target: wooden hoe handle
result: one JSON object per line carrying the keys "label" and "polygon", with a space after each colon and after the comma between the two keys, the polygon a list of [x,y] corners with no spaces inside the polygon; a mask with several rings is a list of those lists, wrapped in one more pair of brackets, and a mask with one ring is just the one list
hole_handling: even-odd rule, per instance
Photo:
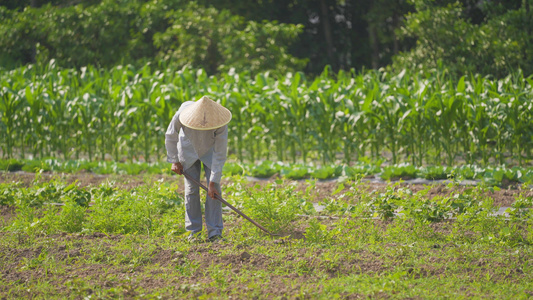
{"label": "wooden hoe handle", "polygon": [[[229,203],[225,200],[219,195],[215,193],[215,199],[221,202],[230,208],[238,214],[250,222],[263,231],[272,236],[279,236],[281,235],[270,233],[267,229],[260,225],[245,214]],[[186,178],[194,183],[206,191],[208,191],[207,187],[205,186],[201,183],[185,172],[183,170],[183,174]]]}

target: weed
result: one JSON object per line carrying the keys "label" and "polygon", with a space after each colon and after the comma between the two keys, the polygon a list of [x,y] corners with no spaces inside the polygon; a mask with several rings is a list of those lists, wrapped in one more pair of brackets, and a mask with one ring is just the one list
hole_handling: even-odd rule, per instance
{"label": "weed", "polygon": [[316,219],[311,219],[309,222],[309,226],[306,230],[305,235],[307,241],[311,243],[318,244],[328,244],[332,242],[332,239],[335,233],[328,230],[326,225],[322,224]]}
{"label": "weed", "polygon": [[510,208],[509,207],[506,211],[510,216],[513,220],[523,220],[531,218],[533,215],[532,211],[533,203],[533,196],[526,197],[524,194],[520,194]]}
{"label": "weed", "polygon": [[273,232],[282,232],[287,230],[293,220],[295,220],[297,214],[301,212],[300,208],[300,204],[305,203],[294,190],[294,186],[288,185],[284,185],[282,180],[278,180],[275,184],[270,184],[263,188],[259,186],[255,186],[253,192],[248,191],[246,199],[241,199],[247,209],[250,213],[250,217],[258,222],[268,229]]}
{"label": "weed", "polygon": [[80,206],[76,200],[70,198],[66,200],[59,216],[57,220],[58,224],[59,230],[71,233],[76,232],[81,232],[83,228],[84,224],[86,220],[86,209],[84,206]]}
{"label": "weed", "polygon": [[395,210],[399,207],[399,204],[402,200],[401,196],[399,196],[402,192],[401,188],[399,194],[396,190],[396,185],[387,188],[386,192],[380,194],[371,198],[369,201],[364,204],[367,208],[367,211],[370,215],[384,219],[389,219],[393,218],[395,214]]}

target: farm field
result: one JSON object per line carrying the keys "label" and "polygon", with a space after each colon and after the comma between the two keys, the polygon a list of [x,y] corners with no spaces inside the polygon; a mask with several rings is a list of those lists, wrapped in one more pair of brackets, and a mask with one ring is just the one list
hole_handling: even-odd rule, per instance
{"label": "farm field", "polygon": [[[211,299],[288,298],[481,298],[524,299],[533,296],[533,225],[531,210],[533,192],[526,184],[497,188],[485,185],[463,186],[457,184],[415,185],[400,182],[374,183],[361,180],[290,180],[278,178],[255,180],[241,176],[226,177],[223,182],[225,199],[273,232],[281,233],[282,237],[269,237],[229,210],[224,212],[225,239],[218,243],[188,243],[183,226],[182,178],[168,175],[99,175],[90,173],[62,174],[2,172],[0,176],[1,231],[0,252],[1,283],[0,298],[135,298],[146,299],[169,298],[207,298]],[[492,215],[500,207],[509,207],[506,215]]]}
{"label": "farm field", "polygon": [[[391,1],[336,1],[74,0],[8,0],[0,2],[0,287],[0,300],[12,299],[533,299],[533,13],[533,0],[511,1]],[[208,230],[216,241],[209,241],[205,222],[220,223],[218,203],[206,219],[199,238],[191,237],[185,228],[186,214],[199,216],[197,203],[186,203],[184,178],[175,175],[197,158],[212,170],[212,183],[222,177],[224,231],[221,240],[216,230]],[[219,186],[209,185],[210,194]]]}
{"label": "farm field", "polygon": [[[80,299],[123,298],[155,299],[160,298],[324,298],[527,298],[533,296],[532,146],[531,139],[531,79],[518,72],[500,80],[474,75],[452,78],[440,69],[437,75],[407,71],[396,74],[374,71],[363,74],[342,71],[335,75],[326,67],[320,76],[307,79],[303,73],[269,74],[225,73],[213,76],[192,68],[157,70],[148,65],[139,69],[127,66],[104,70],[89,66],[80,70],[61,68],[52,63],[42,68],[25,67],[0,73],[1,152],[0,169],[0,270],[0,298]],[[183,182],[170,175],[164,157],[163,133],[179,104],[207,93],[234,112],[229,143],[231,163],[225,164],[224,198],[279,237],[269,237],[230,211],[225,212],[225,240],[219,243],[188,243],[184,226]],[[436,183],[414,185],[397,179]]]}

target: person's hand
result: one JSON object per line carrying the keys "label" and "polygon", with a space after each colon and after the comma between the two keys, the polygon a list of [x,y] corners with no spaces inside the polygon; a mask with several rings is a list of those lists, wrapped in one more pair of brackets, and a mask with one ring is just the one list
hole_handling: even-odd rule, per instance
{"label": "person's hand", "polygon": [[220,195],[219,194],[217,190],[214,182],[210,182],[208,188],[208,196],[213,199],[216,199],[216,195]]}
{"label": "person's hand", "polygon": [[182,175],[183,173],[183,167],[181,163],[179,162],[175,163],[172,163],[171,171],[172,171],[178,174],[178,175]]}

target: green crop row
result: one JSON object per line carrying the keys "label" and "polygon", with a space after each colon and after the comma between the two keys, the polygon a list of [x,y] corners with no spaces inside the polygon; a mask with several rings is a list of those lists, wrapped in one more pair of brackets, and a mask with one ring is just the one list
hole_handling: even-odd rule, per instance
{"label": "green crop row", "polygon": [[457,181],[468,180],[478,180],[488,185],[495,186],[517,183],[523,183],[527,185],[533,184],[533,167],[518,167],[506,168],[505,166],[499,167],[482,167],[475,165],[465,165],[452,167],[432,166],[418,167],[408,164],[401,164],[381,167],[374,164],[359,163],[352,165],[337,165],[311,166],[300,164],[289,164],[278,162],[264,161],[256,165],[250,164],[242,165],[235,163],[229,163],[225,168],[225,174],[230,175],[248,175],[253,177],[266,178],[277,175],[284,178],[291,179],[303,179],[307,178],[324,179],[340,178],[341,180],[368,177],[377,177],[386,181],[408,180],[410,179],[421,178],[429,180],[437,180],[448,179]]}
{"label": "green crop row", "polygon": [[127,163],[108,161],[69,160],[63,161],[52,158],[39,160],[5,159],[0,159],[0,171],[7,171],[12,172],[19,171],[23,171],[31,173],[42,172],[74,173],[83,172],[91,172],[97,174],[112,174],[127,175],[150,174],[161,174],[170,172],[170,164],[165,162],[153,163],[147,163],[143,162],[137,163]]}
{"label": "green crop row", "polygon": [[[223,176],[248,176],[260,178],[280,177],[293,180],[308,179],[316,179],[323,180],[336,178],[341,180],[368,177],[378,177],[383,180],[389,181],[404,180],[419,178],[430,180],[438,180],[447,179],[459,181],[464,180],[479,180],[491,186],[495,186],[520,183],[528,185],[533,184],[533,167],[482,167],[475,165],[465,165],[452,167],[434,166],[417,167],[409,164],[401,164],[381,167],[377,164],[365,163],[318,166],[267,161],[263,161],[258,164],[242,164],[235,162],[229,162],[224,165]],[[10,159],[4,160],[0,158],[0,171],[6,171],[10,172],[23,171],[31,173],[44,172],[70,173],[89,172],[97,174],[137,175],[141,174],[171,174],[169,163],[120,163],[109,161],[100,161],[74,160],[62,161],[55,159],[31,160]]]}
{"label": "green crop row", "polygon": [[90,66],[80,70],[62,69],[52,63],[42,70],[32,66],[0,72],[0,132],[2,155],[8,158],[61,156],[66,160],[74,158],[128,160],[159,161],[165,158],[164,132],[176,110],[184,101],[197,99],[202,95],[209,95],[231,110],[229,150],[241,163],[268,160],[299,162],[321,161],[323,165],[341,160],[348,164],[368,155],[373,160],[381,160],[385,152],[391,155],[390,164],[408,162],[419,167],[425,164],[453,166],[458,159],[469,164],[506,164],[510,161],[520,165],[533,157],[533,79],[517,72],[501,80],[471,75],[455,80],[443,70],[422,74],[405,71],[398,74],[376,71],[359,74],[343,72],[332,75],[327,67],[320,76],[310,80],[301,73],[272,76],[268,73],[261,73],[252,78],[246,73],[229,72],[218,76],[207,76],[205,71],[187,68],[160,70],[150,65],[138,70],[130,66],[121,66],[104,71]]}

